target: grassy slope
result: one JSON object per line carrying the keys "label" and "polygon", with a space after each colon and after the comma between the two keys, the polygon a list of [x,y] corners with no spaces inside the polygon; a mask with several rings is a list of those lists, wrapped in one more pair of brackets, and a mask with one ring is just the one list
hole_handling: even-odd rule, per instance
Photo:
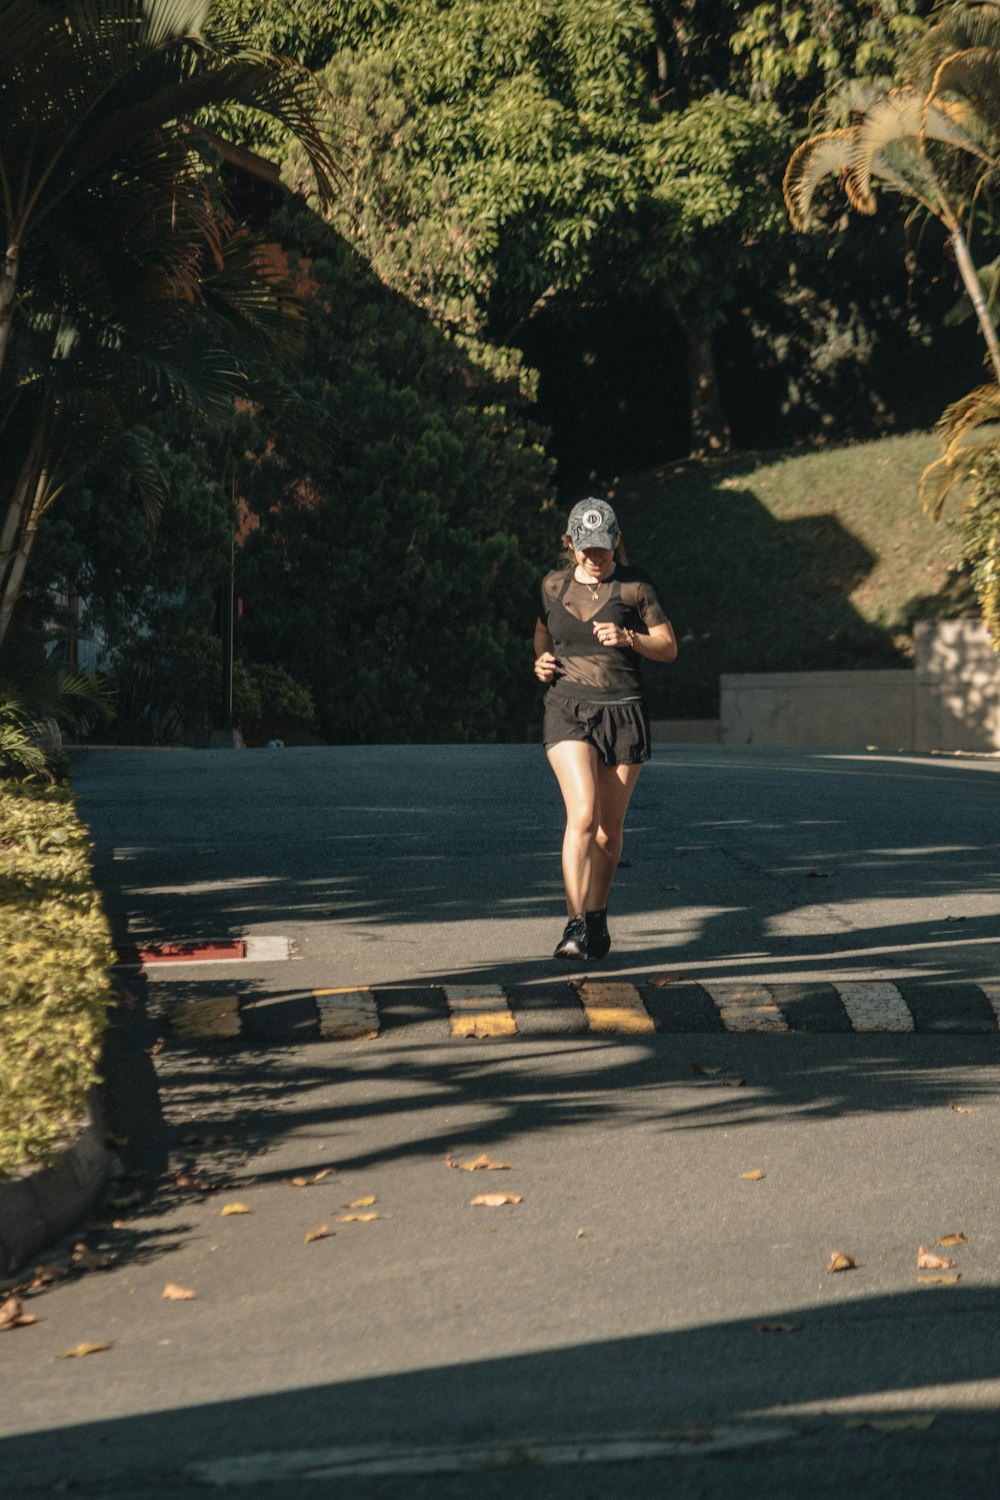
{"label": "grassy slope", "polygon": [[954,550],[947,527],[930,521],[915,498],[919,472],[937,452],[936,440],[924,433],[817,451],[745,455],[708,465],[691,462],[625,478],[614,496],[631,560],[645,569],[657,583],[682,642],[681,657],[671,669],[646,674],[654,716],[711,717],[718,713],[718,674],[728,672],[904,667],[911,652],[913,623],[969,610],[972,597],[951,574],[949,562]]}

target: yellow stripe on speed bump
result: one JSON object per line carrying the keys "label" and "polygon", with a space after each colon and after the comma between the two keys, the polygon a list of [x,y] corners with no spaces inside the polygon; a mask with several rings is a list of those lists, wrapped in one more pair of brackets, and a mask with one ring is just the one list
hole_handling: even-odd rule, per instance
{"label": "yellow stripe on speed bump", "polygon": [[517,1035],[516,1019],[508,1007],[504,992],[498,985],[480,986],[445,986],[444,991],[450,1014],[449,1018],[452,1036],[465,1039],[478,1039]]}
{"label": "yellow stripe on speed bump", "polygon": [[166,1008],[172,1035],[179,1039],[186,1039],[240,1036],[239,996],[235,994],[175,1002]]}
{"label": "yellow stripe on speed bump", "polygon": [[370,1039],[378,1036],[380,1023],[374,993],[368,988],[333,988],[313,991],[319,1019],[320,1038],[333,1040]]}
{"label": "yellow stripe on speed bump", "polygon": [[584,980],[579,983],[578,992],[590,1031],[620,1033],[652,1033],[655,1029],[653,1019],[646,1010],[636,987],[628,983],[601,983]]}

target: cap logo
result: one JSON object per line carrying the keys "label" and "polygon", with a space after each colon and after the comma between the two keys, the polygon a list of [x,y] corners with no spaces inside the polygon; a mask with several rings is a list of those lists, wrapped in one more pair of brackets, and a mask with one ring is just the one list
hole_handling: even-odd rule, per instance
{"label": "cap logo", "polygon": [[595,531],[601,529],[604,523],[604,519],[601,513],[597,509],[593,509],[586,512],[581,519],[581,523],[583,527],[590,531]]}

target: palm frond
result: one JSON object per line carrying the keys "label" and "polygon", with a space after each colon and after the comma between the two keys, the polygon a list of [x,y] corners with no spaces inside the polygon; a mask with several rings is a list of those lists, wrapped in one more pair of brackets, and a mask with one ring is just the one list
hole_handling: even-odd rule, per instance
{"label": "palm frond", "polygon": [[[944,450],[941,456],[925,468],[919,481],[919,493],[922,504],[935,519],[939,517],[946,501],[953,490],[975,476],[977,466],[986,455],[994,453],[1000,448],[1000,388],[995,382],[979,387],[948,406],[937,423]],[[972,434],[981,434],[976,440],[972,440]]]}
{"label": "palm frond", "polygon": [[790,218],[794,227],[801,230],[808,228],[812,220],[814,197],[821,183],[828,177],[842,178],[847,173],[853,143],[854,127],[846,127],[836,130],[823,132],[802,142],[791,155],[783,180],[783,191]]}

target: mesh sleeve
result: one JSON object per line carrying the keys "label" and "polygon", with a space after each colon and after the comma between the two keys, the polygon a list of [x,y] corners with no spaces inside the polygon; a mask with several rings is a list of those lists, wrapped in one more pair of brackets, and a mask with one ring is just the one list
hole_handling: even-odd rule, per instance
{"label": "mesh sleeve", "polygon": [[636,607],[645,626],[651,628],[662,624],[669,623],[668,617],[660,603],[653,585],[647,580],[643,579],[639,581],[637,594]]}

